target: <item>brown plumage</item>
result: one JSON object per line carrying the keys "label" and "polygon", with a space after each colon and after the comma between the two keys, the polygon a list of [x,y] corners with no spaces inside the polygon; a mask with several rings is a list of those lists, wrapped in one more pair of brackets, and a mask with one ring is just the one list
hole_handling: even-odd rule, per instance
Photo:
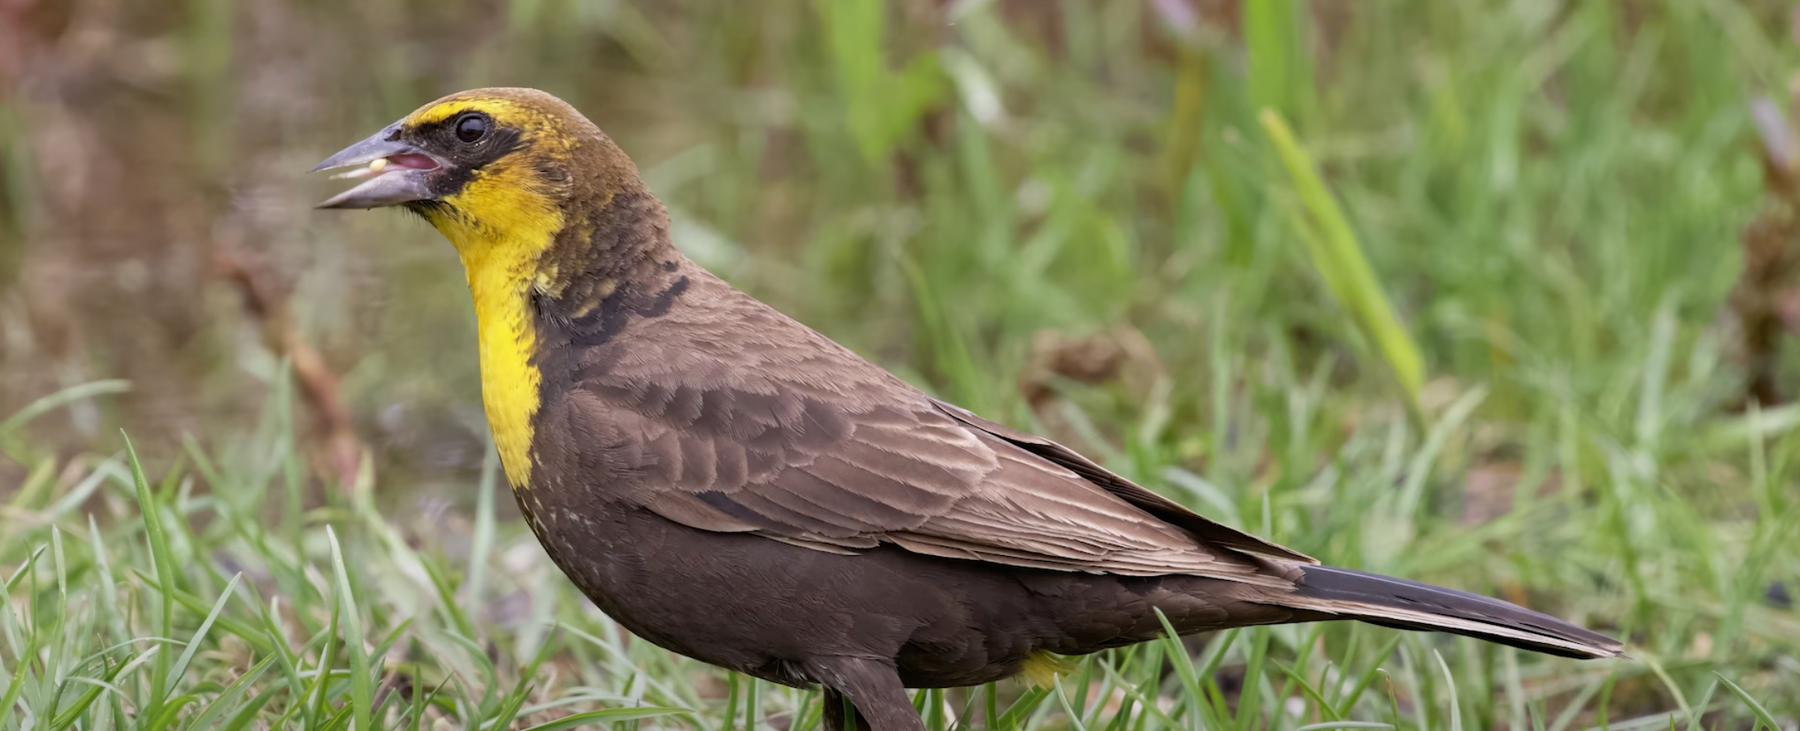
{"label": "brown plumage", "polygon": [[1182,633],[1264,624],[1353,618],[1393,627],[1447,631],[1569,657],[1616,657],[1621,646],[1612,639],[1505,602],[1429,585],[1335,568],[1202,517],[1054,443],[992,422],[928,396],[879,367],[712,276],[670,246],[666,213],[613,142],[567,104],[533,90],[487,88],[441,99],[322,164],[321,168],[392,160],[386,171],[327,203],[331,207],[405,206],[426,217],[455,242],[468,270],[483,331],[484,399],[519,503],[550,556],[595,603],[629,630],[673,651],[779,683],[824,686],[828,728],[847,728],[841,698],[875,731],[922,729],[902,688],[970,685],[1014,675],[1034,653],[1081,654],[1153,639],[1162,633],[1158,610]]}

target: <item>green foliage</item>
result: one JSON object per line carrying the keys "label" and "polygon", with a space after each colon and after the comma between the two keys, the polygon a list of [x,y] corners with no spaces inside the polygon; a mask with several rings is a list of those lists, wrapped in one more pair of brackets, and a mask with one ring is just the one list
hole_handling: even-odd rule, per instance
{"label": "green foliage", "polygon": [[[248,729],[253,728],[428,728],[440,718],[464,727],[532,720],[546,730],[688,716],[699,703],[692,682],[664,683],[683,665],[642,643],[626,643],[619,628],[598,617],[542,563],[529,581],[546,585],[542,597],[521,595],[519,583],[502,588],[507,595],[545,602],[541,615],[504,628],[482,612],[479,626],[471,625],[456,595],[470,564],[413,552],[364,494],[334,497],[304,516],[295,541],[268,532],[260,520],[282,501],[263,487],[267,476],[302,458],[286,424],[275,424],[246,440],[258,457],[246,462],[207,460],[211,490],[195,495],[195,477],[174,466],[161,480],[151,480],[134,452],[84,465],[100,482],[86,507],[130,518],[70,526],[83,540],[69,543],[53,512],[67,485],[42,494],[18,493],[6,509],[26,521],[0,562],[10,568],[0,609],[0,728]],[[502,560],[491,545],[469,560],[485,566]],[[472,596],[476,609],[497,595]]]}

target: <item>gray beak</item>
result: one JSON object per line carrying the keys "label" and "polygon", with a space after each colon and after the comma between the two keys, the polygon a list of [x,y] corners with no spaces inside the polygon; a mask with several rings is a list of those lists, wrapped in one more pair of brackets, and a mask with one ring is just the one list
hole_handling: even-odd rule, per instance
{"label": "gray beak", "polygon": [[435,157],[411,144],[398,139],[400,122],[392,125],[326,159],[309,172],[313,172],[357,166],[364,166],[334,177],[364,179],[365,181],[317,205],[318,209],[367,209],[390,206],[434,198],[428,187],[428,176],[443,166]]}

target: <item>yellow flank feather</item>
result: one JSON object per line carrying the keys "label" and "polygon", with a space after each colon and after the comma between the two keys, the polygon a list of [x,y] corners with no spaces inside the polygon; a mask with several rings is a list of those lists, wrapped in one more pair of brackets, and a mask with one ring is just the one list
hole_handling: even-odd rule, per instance
{"label": "yellow flank feather", "polygon": [[539,283],[537,263],[564,224],[564,216],[550,197],[508,178],[525,176],[524,169],[489,165],[455,195],[443,199],[465,215],[425,211],[426,216],[456,248],[464,266],[477,315],[484,408],[509,483],[516,489],[526,488],[535,465],[530,451],[534,433],[532,421],[540,405],[541,373],[531,359],[537,344],[529,300],[533,287]]}
{"label": "yellow flank feather", "polygon": [[1054,686],[1059,675],[1071,675],[1077,667],[1064,657],[1042,650],[1037,650],[1029,654],[1025,660],[1021,669],[1022,674],[1034,687],[1047,688]]}

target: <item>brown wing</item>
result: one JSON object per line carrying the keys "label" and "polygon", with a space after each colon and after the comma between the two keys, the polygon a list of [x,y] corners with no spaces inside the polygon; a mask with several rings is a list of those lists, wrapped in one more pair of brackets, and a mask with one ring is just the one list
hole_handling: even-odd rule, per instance
{"label": "brown wing", "polygon": [[679,523],[703,530],[747,532],[823,551],[854,552],[888,542],[918,553],[1049,569],[1143,575],[1182,573],[1284,585],[1239,551],[1305,558],[1210,522],[1057,446],[939,403],[831,341],[703,274],[681,306],[629,324],[606,342],[588,349],[552,417],[569,421],[553,432],[579,435],[590,467],[609,476],[607,489]]}
{"label": "brown wing", "polygon": [[1319,564],[1319,560],[1211,520],[1178,503],[1129,481],[1058,443],[984,419],[963,408],[933,399],[934,404],[960,422],[993,435],[1041,458],[1065,468],[1162,520],[1187,530],[1206,541],[1245,552],[1304,563]]}

